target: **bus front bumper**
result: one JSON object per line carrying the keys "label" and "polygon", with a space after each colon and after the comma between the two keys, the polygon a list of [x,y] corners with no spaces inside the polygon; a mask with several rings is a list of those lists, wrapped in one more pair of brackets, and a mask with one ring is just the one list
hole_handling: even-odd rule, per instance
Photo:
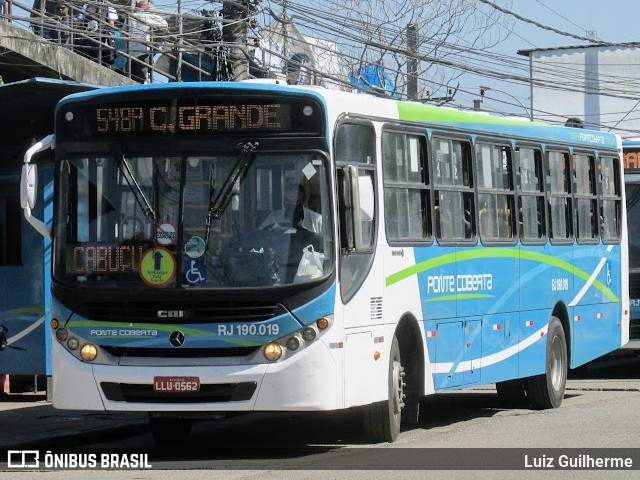
{"label": "bus front bumper", "polygon": [[[320,341],[284,361],[266,364],[256,364],[185,366],[141,366],[105,365],[85,363],[70,355],[59,343],[54,341],[52,347],[54,369],[53,382],[53,404],[55,408],[64,409],[132,411],[192,412],[263,411],[298,411],[331,410],[343,407],[337,364],[329,347]],[[198,377],[201,389],[196,393],[154,393],[154,377],[182,378],[187,377]]]}

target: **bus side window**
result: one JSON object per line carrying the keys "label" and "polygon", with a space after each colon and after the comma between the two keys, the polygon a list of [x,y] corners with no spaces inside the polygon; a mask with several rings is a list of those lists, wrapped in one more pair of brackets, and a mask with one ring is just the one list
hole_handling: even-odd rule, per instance
{"label": "bus side window", "polygon": [[480,235],[483,242],[513,241],[515,236],[515,229],[514,208],[515,200],[512,175],[513,171],[511,150],[508,146],[478,142],[476,146],[476,158],[479,212],[479,223]]}
{"label": "bus side window", "polygon": [[542,152],[539,148],[518,147],[515,154],[517,175],[518,205],[519,234],[523,243],[534,243],[542,241],[546,235],[544,196],[544,179],[542,163]]}
{"label": "bus side window", "polygon": [[386,130],[382,133],[382,142],[384,182],[384,200],[386,233],[389,240],[421,240],[430,239],[431,235],[430,202],[430,194],[427,162],[427,155],[426,136]]}
{"label": "bus side window", "polygon": [[557,151],[547,151],[548,168],[547,183],[549,208],[549,235],[552,241],[564,241],[564,243],[572,240],[573,232],[573,212],[571,194],[571,183],[569,159],[568,153]]}
{"label": "bus side window", "polygon": [[597,204],[597,197],[595,173],[595,157],[591,155],[574,154],[573,157],[575,189],[576,217],[576,231],[578,242],[597,242],[599,231],[599,216]]}
{"label": "bus side window", "polygon": [[621,198],[620,175],[620,163],[618,159],[610,157],[600,158],[601,209],[600,214],[602,226],[602,240],[606,243],[616,243],[620,241],[621,235],[622,202]]}
{"label": "bus side window", "polygon": [[434,136],[432,140],[435,225],[436,239],[446,242],[457,241],[473,241],[475,237],[475,206],[473,190],[473,173],[471,167],[471,144],[467,141],[453,140]]}

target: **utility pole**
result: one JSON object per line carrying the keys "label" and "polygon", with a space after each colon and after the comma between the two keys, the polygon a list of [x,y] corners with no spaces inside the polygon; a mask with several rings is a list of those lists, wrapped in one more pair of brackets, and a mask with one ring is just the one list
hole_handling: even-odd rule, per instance
{"label": "utility pole", "polygon": [[223,1],[222,15],[223,17],[223,40],[228,50],[228,58],[231,65],[232,75],[232,81],[237,81],[249,79],[248,68],[247,39],[247,22],[250,11],[255,8],[251,0],[242,0],[239,2],[227,1]]}
{"label": "utility pole", "polygon": [[407,35],[407,46],[409,53],[407,64],[407,95],[409,100],[414,100],[417,98],[418,86],[418,24],[413,23],[408,24],[406,29]]}
{"label": "utility pole", "polygon": [[178,34],[177,47],[178,49],[177,54],[176,77],[176,81],[181,81],[182,77],[182,70],[183,50],[182,46],[183,40],[183,24],[182,5],[182,1],[178,0],[177,6],[178,20]]}

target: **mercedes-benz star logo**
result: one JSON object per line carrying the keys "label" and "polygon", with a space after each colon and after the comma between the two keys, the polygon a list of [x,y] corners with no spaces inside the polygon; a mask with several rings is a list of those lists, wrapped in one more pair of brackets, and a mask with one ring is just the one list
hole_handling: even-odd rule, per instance
{"label": "mercedes-benz star logo", "polygon": [[183,333],[180,331],[175,331],[171,333],[169,337],[169,341],[172,346],[177,348],[183,346],[185,341],[185,337]]}

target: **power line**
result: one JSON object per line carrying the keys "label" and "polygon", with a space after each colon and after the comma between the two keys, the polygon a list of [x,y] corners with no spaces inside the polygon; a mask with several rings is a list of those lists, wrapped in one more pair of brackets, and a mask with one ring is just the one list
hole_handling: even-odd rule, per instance
{"label": "power line", "polygon": [[602,43],[588,37],[584,37],[559,30],[542,24],[538,22],[521,16],[512,11],[503,8],[487,0],[477,0],[480,2],[488,5],[497,10],[501,12],[512,16],[523,22],[531,24],[535,26],[546,30],[551,31],[560,35],[571,37],[576,39],[581,40],[587,41],[593,43]]}

